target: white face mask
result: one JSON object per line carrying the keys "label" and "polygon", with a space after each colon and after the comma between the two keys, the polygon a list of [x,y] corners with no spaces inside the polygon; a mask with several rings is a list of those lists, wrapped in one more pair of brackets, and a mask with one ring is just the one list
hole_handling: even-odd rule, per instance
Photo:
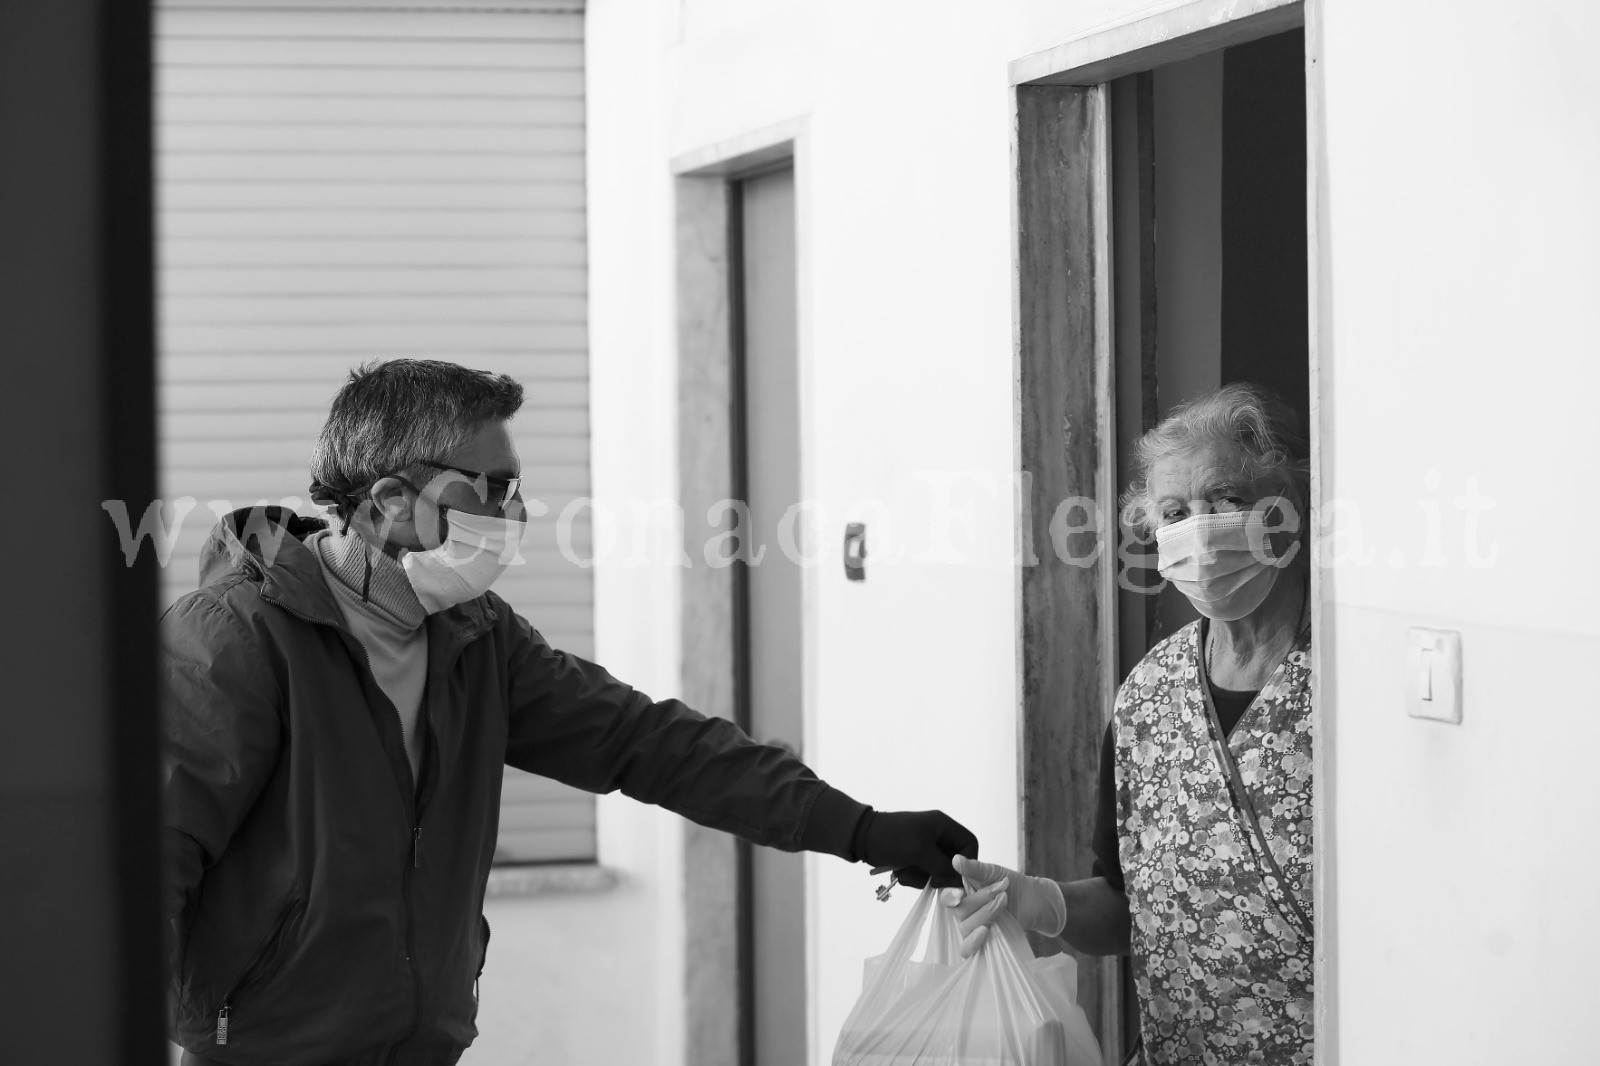
{"label": "white face mask", "polygon": [[1282,558],[1274,559],[1265,538],[1269,529],[1263,522],[1262,512],[1252,511],[1199,514],[1157,530],[1158,570],[1189,599],[1199,613],[1215,620],[1234,621],[1251,613],[1265,600],[1281,570],[1296,554],[1300,545],[1294,545]]}
{"label": "white face mask", "polygon": [[497,516],[485,516],[449,509],[444,512],[448,530],[444,543],[434,550],[411,551],[402,557],[401,564],[414,591],[426,611],[431,614],[482,595],[509,565],[522,561],[518,552],[527,525],[523,522]]}

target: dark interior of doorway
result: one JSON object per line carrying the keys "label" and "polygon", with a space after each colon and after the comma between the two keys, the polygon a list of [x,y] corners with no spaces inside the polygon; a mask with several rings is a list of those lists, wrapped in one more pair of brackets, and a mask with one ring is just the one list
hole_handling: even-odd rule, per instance
{"label": "dark interior of doorway", "polygon": [[[1228,382],[1249,381],[1274,389],[1299,413],[1303,429],[1309,416],[1304,77],[1303,32],[1297,29],[1130,76],[1112,83],[1112,167],[1119,492],[1132,480],[1132,444],[1179,404]],[[1120,670],[1128,671],[1152,644],[1196,617],[1181,596],[1169,588],[1156,596],[1124,591],[1119,604]],[[1153,569],[1132,568],[1128,581],[1147,587],[1161,583]]]}
{"label": "dark interior of doorway", "polygon": [[[1179,404],[1227,383],[1248,381],[1267,386],[1287,401],[1309,428],[1309,386],[1305,84],[1304,31],[1296,29],[1121,78],[1110,85],[1118,491],[1126,491],[1131,479],[1133,443]],[[1163,582],[1151,566],[1131,568],[1119,561],[1118,676],[1125,676],[1154,644],[1197,617],[1185,599],[1171,587],[1154,592]],[[1130,1047],[1138,1029],[1130,966],[1123,966],[1123,1047]],[[1130,545],[1130,555],[1153,554],[1154,544]]]}

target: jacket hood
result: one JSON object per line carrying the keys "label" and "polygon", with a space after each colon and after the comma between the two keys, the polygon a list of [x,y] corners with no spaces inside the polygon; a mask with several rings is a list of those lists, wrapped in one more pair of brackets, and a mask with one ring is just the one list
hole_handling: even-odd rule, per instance
{"label": "jacket hood", "polygon": [[263,592],[272,599],[313,618],[339,619],[339,609],[323,578],[314,550],[305,544],[306,538],[329,527],[325,519],[303,516],[281,506],[258,506],[238,509],[222,517],[210,534],[200,554],[200,587],[206,587],[240,573],[261,583]]}

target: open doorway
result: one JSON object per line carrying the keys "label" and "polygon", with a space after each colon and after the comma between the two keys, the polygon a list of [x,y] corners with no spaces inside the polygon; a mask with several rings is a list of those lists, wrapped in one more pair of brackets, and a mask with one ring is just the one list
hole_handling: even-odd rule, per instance
{"label": "open doorway", "polygon": [[[1137,543],[1119,523],[1117,500],[1129,485],[1132,443],[1182,402],[1237,380],[1267,385],[1294,407],[1308,435],[1311,409],[1307,253],[1305,46],[1299,4],[1284,3],[1241,19],[1209,19],[1196,4],[1014,63],[1016,89],[1018,389],[1019,459],[1027,487],[1022,543],[1037,561],[1020,568],[1023,819],[1021,849],[1024,870],[1067,880],[1090,877],[1102,737],[1120,681],[1154,644],[1196,617],[1184,598],[1164,585],[1154,568],[1154,545]],[[1080,994],[1110,1063],[1122,1063],[1139,1030],[1128,960],[1084,958]]]}
{"label": "open doorway", "polygon": [[[728,717],[762,741],[784,745],[803,757],[805,679],[803,617],[804,573],[792,551],[796,503],[801,499],[800,351],[795,128],[780,127],[676,161],[680,492],[685,518],[687,568],[683,572],[683,686],[685,698],[705,712]],[[809,1060],[806,877],[803,856],[737,842],[725,834],[691,824],[685,826],[687,1061],[796,1066]],[[722,547],[707,555],[707,533]]]}
{"label": "open doorway", "polygon": [[[1133,444],[1180,404],[1235,381],[1268,386],[1290,404],[1305,429],[1309,416],[1304,60],[1304,33],[1298,28],[1116,79],[1109,86],[1118,498],[1133,482]],[[1117,558],[1117,674],[1124,678],[1154,645],[1199,617],[1187,599],[1155,571],[1154,541],[1131,543]],[[1132,1045],[1139,1026],[1130,965],[1120,963],[1120,1044]]]}
{"label": "open doorway", "polygon": [[[1110,84],[1114,328],[1118,495],[1130,485],[1133,443],[1181,403],[1231,382],[1250,382],[1274,389],[1297,412],[1304,430],[1309,414],[1305,152],[1304,34],[1298,28],[1120,78]],[[1119,559],[1119,672],[1125,676],[1150,646],[1197,617],[1187,600],[1154,572]]]}

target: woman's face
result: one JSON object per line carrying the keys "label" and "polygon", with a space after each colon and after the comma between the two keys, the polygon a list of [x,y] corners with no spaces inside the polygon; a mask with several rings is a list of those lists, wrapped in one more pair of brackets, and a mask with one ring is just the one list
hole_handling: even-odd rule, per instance
{"label": "woman's face", "polygon": [[[1169,526],[1197,514],[1225,513],[1259,508],[1265,510],[1282,501],[1287,487],[1272,482],[1242,477],[1243,458],[1233,447],[1223,444],[1201,445],[1187,453],[1160,460],[1152,466],[1147,479],[1148,498],[1152,503],[1156,526]],[[1268,539],[1274,554],[1282,554],[1294,540],[1300,526],[1300,516],[1296,514],[1269,518],[1269,527],[1284,526],[1286,531],[1270,534]],[[1290,499],[1291,510],[1299,504]]]}

